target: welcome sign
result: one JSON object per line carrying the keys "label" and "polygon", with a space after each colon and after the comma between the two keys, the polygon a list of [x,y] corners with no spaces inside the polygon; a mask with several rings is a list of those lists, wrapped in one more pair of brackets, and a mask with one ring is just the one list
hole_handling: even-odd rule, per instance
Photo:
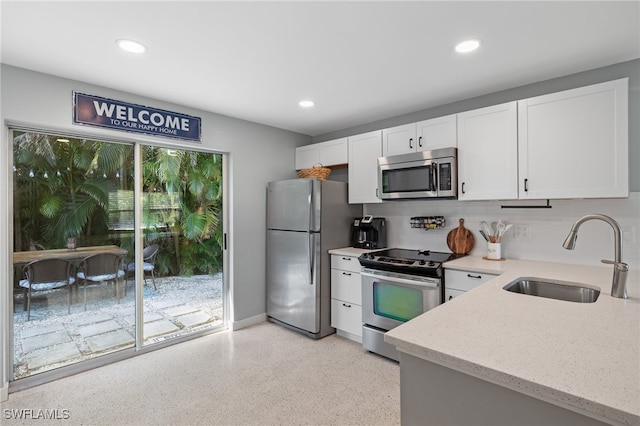
{"label": "welcome sign", "polygon": [[73,92],[74,109],[73,124],[87,125],[132,132],[149,134],[201,142],[201,118],[187,115],[109,99],[77,92]]}

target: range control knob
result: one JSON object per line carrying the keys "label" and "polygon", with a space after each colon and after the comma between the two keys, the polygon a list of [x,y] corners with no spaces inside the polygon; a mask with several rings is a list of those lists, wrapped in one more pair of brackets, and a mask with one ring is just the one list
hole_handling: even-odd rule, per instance
{"label": "range control knob", "polygon": [[419,265],[425,265],[426,262],[424,260],[420,260],[419,263]]}
{"label": "range control knob", "polygon": [[428,264],[429,267],[431,267],[435,266],[435,263],[432,261],[431,260]]}

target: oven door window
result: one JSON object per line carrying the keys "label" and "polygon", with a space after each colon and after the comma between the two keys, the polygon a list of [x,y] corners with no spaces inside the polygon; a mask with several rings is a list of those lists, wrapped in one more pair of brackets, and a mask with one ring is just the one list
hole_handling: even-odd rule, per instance
{"label": "oven door window", "polygon": [[424,312],[423,301],[423,292],[419,289],[378,282],[374,282],[373,287],[373,308],[376,315],[385,317],[404,322],[411,320]]}
{"label": "oven door window", "polygon": [[417,167],[383,170],[382,173],[382,189],[384,193],[411,192],[417,192],[434,191],[435,184],[432,180],[432,169],[430,165],[423,165]]}

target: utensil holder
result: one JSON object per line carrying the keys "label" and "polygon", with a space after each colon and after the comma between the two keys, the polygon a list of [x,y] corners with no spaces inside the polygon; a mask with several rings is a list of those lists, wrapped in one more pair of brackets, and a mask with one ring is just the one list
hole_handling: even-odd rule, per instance
{"label": "utensil holder", "polygon": [[487,245],[487,257],[488,259],[499,260],[502,258],[502,252],[501,243],[496,243],[488,242]]}

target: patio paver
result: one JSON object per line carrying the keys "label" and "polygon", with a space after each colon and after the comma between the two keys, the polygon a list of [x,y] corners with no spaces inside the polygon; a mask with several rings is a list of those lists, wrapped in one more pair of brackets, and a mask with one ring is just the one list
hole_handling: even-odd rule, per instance
{"label": "patio paver", "polygon": [[203,324],[208,322],[213,318],[202,311],[198,311],[184,315],[178,316],[176,319],[181,323],[182,323],[184,327],[191,327],[197,325]]}
{"label": "patio paver", "polygon": [[79,327],[103,321],[113,320],[113,316],[103,312],[88,312],[86,316],[81,316],[77,317],[74,321]]}
{"label": "patio paver", "polygon": [[28,353],[35,350],[62,343],[72,342],[71,336],[63,329],[63,330],[56,331],[40,335],[24,338],[21,340],[23,352]]}
{"label": "patio paver", "polygon": [[180,305],[171,308],[165,309],[164,308],[163,312],[170,316],[179,316],[184,315],[190,313],[197,312],[198,310],[196,307],[188,305]]}
{"label": "patio paver", "polygon": [[65,326],[59,323],[49,324],[43,324],[34,322],[32,328],[26,328],[21,331],[21,335],[23,338],[27,338],[41,335],[63,330],[65,330]]}
{"label": "patio paver", "polygon": [[155,321],[144,324],[144,338],[147,339],[159,335],[171,333],[181,329],[170,321],[163,319],[161,320]]}
{"label": "patio paver", "polygon": [[94,336],[123,328],[120,324],[112,319],[108,321],[104,321],[92,324],[89,324],[78,328],[78,332],[84,337]]}
{"label": "patio paver", "polygon": [[95,336],[89,337],[85,340],[92,351],[93,352],[100,352],[109,349],[117,348],[128,344],[133,346],[135,340],[133,336],[123,329],[112,332],[106,333]]}
{"label": "patio paver", "polygon": [[82,355],[74,342],[69,342],[63,344],[45,348],[24,355],[30,369],[32,370],[60,362],[64,362],[78,358]]}

